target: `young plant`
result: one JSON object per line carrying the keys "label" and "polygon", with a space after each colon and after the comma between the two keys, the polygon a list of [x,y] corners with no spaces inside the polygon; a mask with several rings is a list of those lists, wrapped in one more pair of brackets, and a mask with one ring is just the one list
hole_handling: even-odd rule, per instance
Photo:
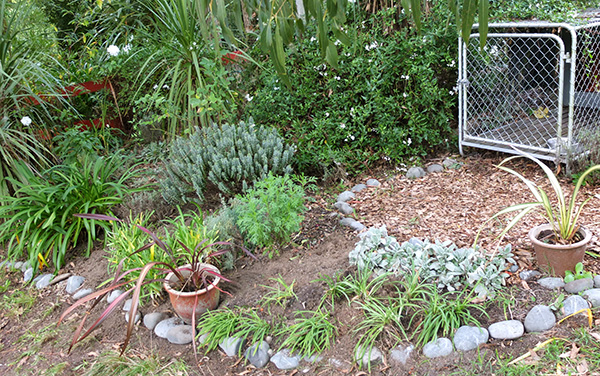
{"label": "young plant", "polygon": [[589,271],[585,271],[584,268],[583,264],[580,262],[576,264],[575,268],[575,272],[569,271],[571,270],[566,270],[565,273],[564,282],[567,283],[571,282],[575,280],[590,278],[590,279],[593,278],[593,274]]}
{"label": "young plant", "polygon": [[264,294],[262,298],[258,304],[263,307],[266,307],[269,312],[272,304],[276,304],[283,308],[285,307],[289,300],[293,299],[297,299],[294,289],[295,279],[291,284],[287,285],[285,281],[280,275],[276,278],[270,278],[270,280],[276,282],[276,286],[274,287],[269,286],[265,285],[260,286],[268,290],[268,292]]}
{"label": "young plant", "polygon": [[222,340],[229,337],[250,338],[252,343],[261,343],[274,329],[273,325],[265,320],[259,317],[257,313],[251,309],[245,308],[238,308],[234,310],[227,308],[217,310],[209,311],[199,320],[198,325],[201,329],[198,336],[206,335],[201,346],[206,347],[207,352],[215,349]]}
{"label": "young plant", "polygon": [[279,247],[289,242],[293,233],[299,231],[303,218],[302,214],[306,209],[304,205],[305,194],[302,188],[294,183],[288,175],[280,176],[275,176],[269,173],[267,178],[257,183],[243,195],[237,196],[234,208],[237,218],[236,222],[246,240],[255,246],[263,249],[263,253],[271,257],[275,254],[279,254]]}
{"label": "young plant", "polygon": [[[131,294],[132,301],[128,319],[126,337],[121,349],[122,355],[130,340],[135,324],[134,318],[137,312],[142,292],[149,284],[156,281],[155,279],[148,280],[151,271],[156,269],[162,272],[171,271],[176,279],[176,283],[169,281],[173,288],[182,291],[196,291],[206,289],[210,286],[222,291],[218,286],[213,284],[215,277],[230,282],[229,280],[217,272],[209,265],[203,264],[212,258],[231,251],[231,248],[225,249],[217,249],[221,246],[231,245],[231,243],[225,242],[208,243],[208,239],[204,239],[191,249],[180,242],[179,245],[186,251],[177,255],[153,232],[142,226],[136,224],[136,227],[150,236],[151,241],[134,252],[134,254],[149,250],[153,246],[157,246],[168,255],[169,262],[152,261],[142,267],[137,278],[131,278],[131,273],[140,269],[138,268],[123,271],[124,259],[119,263],[113,279],[111,285],[93,293],[77,301],[62,314],[59,319],[59,324],[76,309],[84,305],[88,302],[93,301],[92,307],[84,315],[80,324],[75,332],[69,351],[74,345],[87,337]],[[116,289],[125,287],[131,284],[135,284],[114,300],[100,315],[87,331],[81,334],[85,323],[93,309],[106,294]],[[77,217],[102,221],[122,221],[117,218],[105,215],[89,214],[76,214]],[[196,321],[196,314],[193,310],[192,319],[192,326]],[[250,252],[242,248],[247,255],[254,257]],[[167,282],[164,278],[160,282]],[[208,253],[209,249],[214,251]]]}
{"label": "young plant", "polygon": [[366,354],[371,352],[376,340],[384,340],[389,347],[393,347],[399,342],[404,339],[408,339],[402,320],[408,309],[419,307],[405,298],[401,293],[395,298],[383,298],[373,297],[368,299],[363,302],[358,302],[358,308],[363,312],[364,317],[354,330],[357,333],[361,333],[359,338],[355,347],[355,354],[357,359],[361,359]]}
{"label": "young plant", "polygon": [[[130,278],[134,279],[138,277],[143,266],[151,262],[157,261],[168,262],[168,255],[155,245],[152,245],[147,252],[134,252],[148,243],[148,235],[139,229],[138,226],[146,227],[149,220],[153,213],[145,213],[141,213],[135,218],[130,216],[127,221],[113,221],[111,230],[107,232],[106,241],[109,262],[108,267],[108,271],[110,275],[114,274],[121,260],[123,260],[122,267],[126,270],[132,270]],[[141,297],[144,298],[148,297],[153,300],[159,296],[164,290],[160,281],[164,273],[157,269],[152,269],[147,277],[152,280],[156,280],[147,285]]]}
{"label": "young plant", "polygon": [[292,353],[296,352],[306,358],[330,348],[338,329],[329,320],[330,314],[326,311],[319,310],[317,311],[300,311],[296,313],[297,317],[294,324],[284,328],[276,334],[286,337],[280,348],[289,348]]}
{"label": "young plant", "polygon": [[[556,242],[562,244],[571,244],[580,240],[576,237],[580,227],[578,221],[584,207],[591,200],[592,196],[585,200],[578,206],[576,201],[579,190],[589,174],[600,169],[600,165],[591,166],[580,175],[576,182],[574,190],[569,201],[566,197],[557,178],[551,169],[532,155],[523,151],[516,149],[520,155],[509,157],[504,160],[496,167],[515,176],[521,180],[531,192],[535,200],[534,202],[518,204],[508,207],[498,212],[486,222],[508,213],[518,212],[516,216],[511,220],[498,237],[503,236],[518,222],[529,213],[541,207],[542,213],[550,225],[554,232]],[[556,202],[552,203],[544,189],[514,170],[503,166],[510,161],[521,157],[526,157],[541,167],[556,196]],[[475,240],[475,244],[481,231],[480,229]]]}
{"label": "young plant", "polygon": [[471,310],[478,311],[484,316],[489,317],[484,307],[473,302],[473,298],[470,294],[466,296],[464,290],[457,294],[447,293],[440,295],[436,289],[432,289],[428,299],[427,305],[423,308],[423,318],[416,330],[418,332],[416,343],[422,345],[434,340],[438,335],[447,336],[455,331],[461,326],[467,324],[471,324],[479,326],[478,320],[471,314]]}

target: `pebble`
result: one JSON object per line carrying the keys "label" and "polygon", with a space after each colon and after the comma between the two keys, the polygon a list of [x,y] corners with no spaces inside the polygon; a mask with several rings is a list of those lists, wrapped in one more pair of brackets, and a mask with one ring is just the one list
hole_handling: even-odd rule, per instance
{"label": "pebble", "polygon": [[562,278],[558,277],[545,277],[547,278],[542,278],[537,281],[541,286],[547,289],[559,289],[565,286],[565,284]]}
{"label": "pebble", "polygon": [[410,344],[411,345],[402,345],[398,346],[394,349],[391,350],[390,354],[390,358],[393,362],[405,365],[410,358],[411,355],[414,350],[414,345]]}
{"label": "pebble", "polygon": [[381,186],[381,183],[376,179],[368,179],[366,183],[367,186],[373,187],[377,187]]}
{"label": "pebble", "polygon": [[[578,295],[572,295],[564,300],[563,305],[563,314],[566,316],[573,314],[583,309],[589,308],[589,304],[585,299]],[[586,313],[582,311],[581,315],[586,315]]]}
{"label": "pebble", "polygon": [[237,356],[241,353],[241,349],[245,343],[245,339],[237,337],[229,337],[224,339],[219,343],[219,347],[229,356]]}
{"label": "pebble", "polygon": [[318,354],[314,354],[314,355],[307,357],[306,356],[303,358],[301,359],[309,363],[314,363],[319,362],[323,360],[323,357]]}
{"label": "pebble", "polygon": [[190,325],[180,325],[172,328],[167,332],[166,337],[170,343],[184,345],[192,342],[193,338],[193,327]]}
{"label": "pebble", "polygon": [[36,285],[35,285],[37,289],[42,289],[48,286],[52,280],[53,276],[53,274],[44,274],[44,275],[37,277],[39,278],[36,283]]}
{"label": "pebble", "polygon": [[273,337],[269,335],[270,336],[266,336],[265,339],[265,340],[269,345],[272,344],[273,338]]}
{"label": "pebble", "polygon": [[593,306],[591,307],[596,307],[600,306],[600,288],[593,288],[595,289],[590,289],[583,292],[583,294],[591,304]]}
{"label": "pebble", "polygon": [[123,291],[119,289],[118,289],[111,291],[108,295],[106,299],[108,304],[110,304],[121,295],[123,294]]}
{"label": "pebble", "polygon": [[600,288],[600,275],[596,275],[598,276],[595,276],[593,280],[594,282],[594,287],[599,288]]}
{"label": "pebble", "polygon": [[122,308],[123,311],[129,311],[131,308],[132,302],[132,298],[125,300],[123,307]]}
{"label": "pebble", "polygon": [[453,351],[452,341],[450,339],[442,337],[428,343],[423,347],[423,353],[426,357],[431,358],[442,357],[450,355]]}
{"label": "pebble", "polygon": [[535,270],[527,270],[520,272],[519,275],[520,278],[525,281],[529,281],[541,275],[541,274],[539,271]]}
{"label": "pebble", "polygon": [[564,288],[566,292],[571,293],[569,294],[574,294],[590,289],[594,287],[594,283],[592,278],[582,278],[584,279],[575,280],[565,284]]}
{"label": "pebble", "polygon": [[261,368],[267,365],[270,359],[269,352],[270,348],[268,343],[266,341],[262,341],[260,344],[256,343],[247,349],[244,354],[245,358],[254,366],[258,368]]}
{"label": "pebble", "polygon": [[178,317],[173,317],[166,319],[159,322],[154,328],[154,332],[158,337],[162,338],[166,338],[167,336],[168,331],[172,328],[176,326],[182,325],[184,324],[183,320]]}
{"label": "pebble", "polygon": [[169,318],[168,314],[164,312],[153,312],[144,316],[143,321],[144,325],[150,330],[154,329],[158,323]]}
{"label": "pebble", "polygon": [[90,295],[93,291],[91,288],[87,288],[87,289],[80,290],[76,292],[73,296],[73,299],[78,300],[86,296]]}
{"label": "pebble", "polygon": [[[141,313],[138,311],[137,311],[134,318],[134,323],[137,324],[140,322],[141,318]],[[125,312],[124,315],[126,323],[127,322],[129,322],[129,316],[130,316],[129,312]]]}
{"label": "pebble", "polygon": [[12,268],[17,269],[18,269],[21,270],[19,269],[23,266],[23,262],[15,262],[12,266]]}
{"label": "pebble", "polygon": [[355,211],[354,210],[348,203],[344,202],[336,202],[334,205],[335,208],[341,213],[345,215],[349,215],[353,213]]}
{"label": "pebble", "polygon": [[33,268],[28,268],[24,273],[24,283],[27,283],[31,281],[33,277]]}
{"label": "pebble", "polygon": [[544,305],[536,305],[530,310],[525,319],[524,324],[525,330],[528,332],[543,332],[553,328],[556,322],[556,318],[553,312],[548,306]]}
{"label": "pebble", "polygon": [[20,269],[23,273],[24,272],[30,268],[32,268],[29,262],[30,261],[25,261],[27,262],[24,262]]}
{"label": "pebble", "polygon": [[448,168],[451,168],[456,169],[462,167],[463,163],[456,160],[457,159],[449,158],[445,158],[443,162],[443,165]]}
{"label": "pebble", "polygon": [[359,367],[369,367],[378,364],[382,362],[383,356],[381,352],[378,348],[374,346],[369,349],[365,349],[361,346],[358,346],[355,351],[354,356],[358,363]]}
{"label": "pebble", "polygon": [[453,342],[456,349],[462,351],[467,351],[472,350],[478,348],[482,344],[486,343],[489,339],[489,335],[488,331],[484,328],[477,327],[471,326],[462,326],[458,328],[454,336]]}
{"label": "pebble", "polygon": [[63,281],[70,277],[71,275],[71,273],[64,273],[59,275],[58,275],[54,278],[51,280],[50,285],[58,284],[58,283]]}
{"label": "pebble", "polygon": [[72,276],[68,278],[66,286],[66,292],[69,294],[74,294],[76,290],[78,290],[84,282],[85,278],[81,276]]}
{"label": "pebble", "polygon": [[442,165],[438,164],[433,164],[427,167],[427,172],[430,173],[436,173],[441,172],[445,169],[444,168]]}
{"label": "pebble", "polygon": [[356,193],[361,191],[367,188],[367,185],[363,184],[358,184],[351,188],[351,192],[352,192]]}
{"label": "pebble", "polygon": [[297,354],[291,354],[289,349],[283,349],[272,356],[270,360],[278,369],[282,370],[286,370],[296,368],[301,360],[301,356]]}
{"label": "pebble", "polygon": [[490,325],[488,329],[490,336],[496,339],[515,339],[521,337],[524,333],[524,326],[520,321],[516,320],[507,320],[499,322]]}
{"label": "pebble", "polygon": [[353,192],[349,191],[345,191],[338,195],[337,202],[346,202],[351,200],[355,198],[355,194]]}
{"label": "pebble", "polygon": [[512,264],[508,270],[509,272],[514,273],[518,271],[519,270],[519,266],[514,264],[513,265]]}
{"label": "pebble", "polygon": [[411,179],[415,179],[423,177],[426,175],[425,171],[420,167],[412,167],[407,171],[406,176],[407,178]]}
{"label": "pebble", "polygon": [[344,219],[340,220],[340,224],[351,228],[357,231],[361,231],[366,227],[361,223],[352,218],[342,218]]}

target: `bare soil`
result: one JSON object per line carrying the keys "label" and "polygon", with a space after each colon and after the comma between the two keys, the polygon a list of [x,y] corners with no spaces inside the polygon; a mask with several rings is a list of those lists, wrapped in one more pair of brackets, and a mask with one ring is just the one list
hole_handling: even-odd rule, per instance
{"label": "bare soil", "polygon": [[[347,188],[370,177],[378,178],[383,183],[381,188],[370,188],[362,192],[350,203],[356,210],[355,218],[368,227],[386,225],[389,232],[401,242],[413,237],[445,240],[449,239],[461,246],[470,246],[478,230],[489,217],[507,205],[531,200],[530,194],[519,180],[493,167],[503,158],[493,153],[463,158],[464,166],[459,169],[450,169],[415,180],[406,179],[400,171],[380,171],[348,183]],[[332,206],[339,191],[325,188],[322,194],[315,196],[309,207],[301,232],[294,237],[292,244],[272,259],[261,257],[257,261],[244,256],[236,262],[236,268],[224,275],[235,282],[225,287],[233,296],[224,296],[220,305],[257,307],[258,300],[268,291],[261,285],[275,285],[271,279],[280,276],[288,283],[295,281],[294,288],[298,298],[283,309],[275,309],[270,313],[292,320],[296,311],[315,309],[322,295],[324,285],[313,281],[321,276],[353,272],[348,260],[348,254],[358,240],[357,234],[338,224],[339,219]],[[111,315],[87,340],[68,351],[72,335],[83,312],[77,313],[56,328],[55,322],[73,300],[64,291],[65,281],[38,292],[35,304],[27,313],[0,312],[0,375],[38,375],[61,363],[65,363],[63,375],[81,375],[105,351],[117,351],[125,336],[125,321],[122,314]],[[322,354],[323,360],[314,364],[302,363],[298,370],[280,371],[271,364],[260,370],[218,351],[194,357],[191,345],[173,345],[157,337],[142,325],[136,329],[127,353],[129,357],[142,359],[156,353],[166,364],[172,359],[185,359],[190,366],[190,373],[201,375],[363,375],[368,370],[360,370],[352,362],[352,353],[357,339],[353,329],[358,322],[360,311],[340,301],[332,317],[338,328],[334,347]],[[573,318],[543,334],[528,334],[515,341],[492,340],[477,352],[457,353],[441,359],[429,360],[422,356],[418,348],[406,366],[392,364],[388,359],[369,370],[372,375],[393,375],[488,374],[499,357],[517,357],[532,349],[538,343],[555,335],[567,335],[575,327],[585,325],[585,319]],[[544,289],[535,282],[524,282],[514,273],[507,281],[516,306],[507,310],[498,302],[492,302],[487,310],[490,318],[481,317],[482,326],[509,318],[523,320],[529,309],[536,304],[550,304],[558,294]],[[95,288],[108,278],[106,254],[99,244],[89,257],[78,256],[58,274],[69,272],[87,277],[84,287]],[[503,240],[513,245],[520,270],[535,269],[536,263],[526,237],[529,228],[541,222],[541,218],[532,215],[511,230]],[[583,187],[581,198],[596,196],[587,206],[582,217],[585,225],[596,234],[600,234],[600,187]],[[493,249],[501,224],[492,222],[483,228],[480,244],[487,249]],[[0,296],[0,301],[11,299],[16,289],[22,289],[22,273],[13,272],[5,274],[12,286]],[[543,175],[531,163],[518,162],[513,165],[534,181],[544,181]],[[142,306],[142,312],[170,311],[170,305],[162,300],[155,306]],[[586,269],[600,274],[600,262],[587,255],[585,262]],[[598,253],[598,239],[594,236],[591,254]],[[573,188],[566,179],[562,185],[567,191]],[[330,359],[340,360],[338,364],[330,363]],[[272,347],[278,347],[277,338]],[[381,344],[384,351],[390,350]]]}

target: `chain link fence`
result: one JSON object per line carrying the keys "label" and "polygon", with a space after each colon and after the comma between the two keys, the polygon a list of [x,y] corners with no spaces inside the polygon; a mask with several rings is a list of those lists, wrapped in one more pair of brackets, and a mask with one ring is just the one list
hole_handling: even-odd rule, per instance
{"label": "chain link fence", "polygon": [[459,135],[461,154],[463,146],[467,146],[513,153],[518,148],[533,154],[542,159],[569,163],[590,153],[590,138],[596,138],[600,147],[600,24],[577,26],[562,24],[532,23],[512,24],[491,24],[486,46],[480,49],[479,34],[473,34],[468,46],[461,42],[459,61]]}

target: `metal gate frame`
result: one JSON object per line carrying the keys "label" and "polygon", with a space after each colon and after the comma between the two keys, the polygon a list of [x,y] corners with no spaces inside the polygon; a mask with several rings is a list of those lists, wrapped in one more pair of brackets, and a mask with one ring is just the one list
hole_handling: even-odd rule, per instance
{"label": "metal gate frame", "polygon": [[[514,147],[522,149],[541,159],[553,161],[557,163],[566,163],[568,167],[570,162],[587,152],[583,150],[574,150],[573,129],[574,125],[576,96],[575,88],[576,78],[578,38],[578,31],[582,29],[600,26],[600,21],[579,26],[575,26],[565,23],[534,22],[495,23],[489,25],[489,30],[508,29],[517,30],[525,28],[529,29],[566,30],[571,36],[571,50],[566,52],[564,40],[559,36],[550,32],[492,32],[488,34],[488,40],[495,38],[549,38],[558,42],[559,50],[558,96],[556,134],[557,146],[553,149],[549,148],[527,146],[495,139],[474,137],[468,134],[468,127],[471,114],[468,113],[469,88],[469,73],[467,69],[468,47],[461,38],[459,38],[458,59],[459,63],[458,78],[459,110],[459,152],[464,155],[463,146],[467,146],[504,152],[511,154],[518,154]],[[562,126],[564,115],[568,116],[566,139],[562,136],[563,132]],[[564,102],[563,97],[568,95],[568,114],[563,113]],[[471,34],[472,42],[479,38],[478,32]],[[473,29],[478,29],[477,23]],[[600,96],[600,92],[596,93]]]}

